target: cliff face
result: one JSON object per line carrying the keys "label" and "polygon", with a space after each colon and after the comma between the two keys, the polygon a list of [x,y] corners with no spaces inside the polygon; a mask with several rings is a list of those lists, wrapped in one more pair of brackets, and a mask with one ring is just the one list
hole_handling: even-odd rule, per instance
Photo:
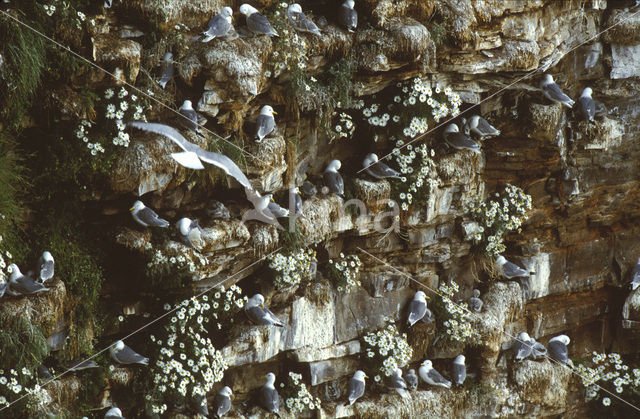
{"label": "cliff face", "polygon": [[[591,411],[579,376],[564,366],[545,360],[516,363],[501,354],[523,329],[543,344],[558,334],[570,335],[569,355],[575,363],[597,352],[617,352],[632,359],[639,353],[640,289],[630,292],[626,284],[640,253],[640,166],[640,81],[640,21],[628,2],[578,1],[364,0],[356,4],[361,24],[354,34],[334,26],[334,8],[302,1],[303,10],[312,10],[316,21],[326,15],[321,36],[280,32],[280,38],[247,37],[241,14],[234,15],[235,33],[207,43],[189,41],[227,3],[166,1],[162,5],[128,0],[87,17],[85,49],[98,64],[120,77],[114,82],[96,68],[81,75],[85,85],[97,92],[126,81],[153,95],[147,119],[170,121],[176,116],[155,99],[172,107],[189,98],[209,121],[207,127],[246,151],[246,155],[209,133],[183,132],[190,141],[233,157],[259,192],[273,192],[284,206],[288,188],[310,179],[320,188],[322,173],[330,159],[339,158],[347,185],[346,198],[320,193],[305,200],[294,234],[265,223],[239,221],[248,204],[238,185],[216,170],[197,175],[168,157],[178,149],[163,137],[129,130],[131,145],[113,150],[114,158],[100,183],[89,184],[77,198],[100,218],[94,221],[110,240],[105,259],[118,266],[105,267],[105,283],[100,294],[101,309],[127,314],[127,322],[87,331],[97,351],[136,328],[163,313],[161,306],[220,283],[240,285],[249,296],[260,291],[286,328],[248,325],[241,311],[215,344],[229,368],[208,393],[210,404],[223,384],[235,392],[231,417],[256,417],[264,413],[251,402],[252,391],[263,384],[265,373],[272,370],[283,383],[290,371],[300,372],[314,396],[321,398],[321,417],[509,417],[575,416]],[[397,198],[398,181],[373,181],[360,170],[365,154],[387,155],[397,144],[394,139],[367,126],[358,103],[388,105],[395,99],[387,91],[416,77],[431,86],[449,87],[460,96],[462,110],[477,104],[465,117],[480,113],[502,132],[499,136],[481,141],[482,153],[446,148],[438,128],[416,143],[432,149],[426,190],[395,218],[393,212],[381,222],[399,227],[381,234],[375,215],[390,210],[385,200]],[[454,390],[421,386],[406,400],[368,379],[365,395],[350,407],[341,406],[350,376],[367,365],[365,335],[385,328],[391,318],[412,348],[407,364],[416,369],[427,358],[448,377],[452,358],[465,353],[469,382]],[[466,236],[479,226],[469,212],[467,203],[484,201],[503,191],[506,183],[520,187],[533,203],[521,230],[506,234],[504,256],[533,273],[524,284],[499,279],[482,241],[477,245]],[[151,379],[118,368],[108,376],[64,378],[47,387],[51,400],[46,410],[78,413],[77,399],[94,409],[117,403],[129,417],[142,414]],[[26,311],[47,336],[78,327],[70,313],[78,298],[60,279],[48,294],[0,301],[0,317],[12,318]],[[197,217],[205,233],[197,251],[180,244],[174,235],[134,227],[125,211],[138,195],[165,218]],[[437,289],[454,281],[459,288],[450,299],[466,302],[476,287],[481,291],[482,311],[466,320],[474,332],[464,343],[448,337],[442,322],[448,314]],[[292,287],[278,288],[263,257],[300,248],[314,248],[318,261],[306,279]],[[566,93],[576,100],[584,87],[592,87],[599,111],[594,123],[580,120],[575,112],[545,98],[538,86],[544,72],[551,74]],[[92,117],[73,107],[80,92],[78,80],[64,80],[50,89],[51,103],[60,100],[60,119],[73,122]],[[347,292],[335,286],[329,263],[343,254],[360,257],[359,285]],[[405,328],[407,307],[417,289],[425,291],[437,322]],[[277,108],[277,131],[257,144],[252,137],[255,121],[264,103]],[[188,261],[177,271],[171,266],[151,279],[141,272],[157,250],[168,258],[182,256]],[[155,83],[166,51],[173,51],[176,69],[174,78],[163,91]],[[332,140],[340,113],[346,110],[357,120],[354,137]],[[214,219],[208,211],[214,200],[221,201],[230,209],[231,219]],[[100,388],[92,398],[77,390],[78,381],[96,379]],[[350,197],[365,203],[368,215],[342,208]],[[140,26],[146,34],[135,38],[121,37],[126,25]],[[157,325],[134,342],[151,352],[147,335],[160,333]],[[259,0],[255,6],[277,12],[277,3]],[[179,404],[168,409],[174,416],[190,410]],[[51,347],[52,353],[72,350],[62,344]],[[304,69],[294,67],[304,57]]]}

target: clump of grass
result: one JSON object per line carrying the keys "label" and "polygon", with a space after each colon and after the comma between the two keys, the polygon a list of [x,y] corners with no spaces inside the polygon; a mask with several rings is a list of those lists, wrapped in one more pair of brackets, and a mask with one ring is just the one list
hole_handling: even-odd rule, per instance
{"label": "clump of grass", "polygon": [[18,316],[2,319],[2,328],[0,331],[0,353],[2,353],[2,357],[0,357],[0,369],[7,372],[13,369],[19,372],[23,367],[33,371],[49,353],[46,339],[41,328],[32,324],[25,317]]}

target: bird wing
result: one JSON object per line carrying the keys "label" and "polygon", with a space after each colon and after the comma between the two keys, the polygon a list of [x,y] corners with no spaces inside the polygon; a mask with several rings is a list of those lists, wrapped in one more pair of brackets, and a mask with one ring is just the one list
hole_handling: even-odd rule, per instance
{"label": "bird wing", "polygon": [[555,83],[550,83],[543,86],[543,89],[549,97],[553,100],[560,102],[568,102],[573,103],[574,101],[562,91],[560,87]]}
{"label": "bird wing", "polygon": [[323,176],[325,181],[332,192],[339,195],[344,195],[344,182],[342,177],[339,173],[326,171]]}
{"label": "bird wing", "polygon": [[45,262],[41,264],[40,271],[40,279],[44,281],[46,281],[50,279],[54,276],[54,261],[52,260],[50,261],[45,261]]}
{"label": "bird wing", "polygon": [[265,386],[261,388],[261,403],[264,409],[270,412],[277,412],[279,409],[279,396],[276,390]]}
{"label": "bird wing", "polygon": [[196,170],[203,170],[204,168],[200,159],[197,154],[197,153],[189,151],[177,153],[171,153],[170,156],[177,162],[184,167]]}
{"label": "bird wing", "polygon": [[148,358],[144,357],[136,352],[125,344],[122,350],[115,352],[114,350],[114,356],[118,362],[125,364],[131,364],[136,363],[148,365]]}
{"label": "bird wing", "polygon": [[199,150],[196,153],[202,161],[213,165],[221,169],[226,173],[237,181],[246,188],[252,189],[251,184],[246,176],[236,164],[228,157],[222,154],[204,150],[196,146]]}
{"label": "bird wing", "polygon": [[417,375],[410,374],[406,374],[405,379],[409,389],[413,389],[417,388],[418,384],[418,379]]}
{"label": "bird wing", "polygon": [[471,297],[468,301],[469,304],[469,308],[473,311],[477,312],[481,310],[483,305],[483,303],[481,299],[475,297]]}
{"label": "bird wing", "polygon": [[444,385],[446,385],[444,386],[452,384],[442,376],[435,368],[431,368],[428,372],[427,374],[431,381],[436,384]]}
{"label": "bird wing", "polygon": [[216,37],[220,37],[226,35],[232,26],[226,18],[220,14],[218,14],[209,21],[207,31],[203,32],[210,38],[206,41],[202,42],[207,42],[212,39]]}
{"label": "bird wing", "polygon": [[384,163],[379,161],[367,167],[367,171],[374,177],[382,179],[392,177],[400,177],[400,173],[396,171]]}
{"label": "bird wing", "polygon": [[316,24],[303,13],[297,12],[292,12],[287,15],[296,29],[302,31],[306,31],[318,34],[320,33],[320,31]]}
{"label": "bird wing", "polygon": [[194,130],[198,129],[198,119],[196,111],[191,109],[182,109],[178,112],[186,118],[179,118],[180,123],[189,129]]}
{"label": "bird wing", "polygon": [[197,152],[196,151],[201,148],[190,142],[181,134],[176,129],[164,124],[135,121],[133,122],[129,122],[128,125],[141,130],[158,134],[164,136],[172,141],[185,151]]}
{"label": "bird wing", "polygon": [[539,359],[545,357],[547,353],[547,348],[542,344],[534,340],[532,346],[532,352],[534,359]]}
{"label": "bird wing", "polygon": [[478,121],[477,128],[481,133],[481,135],[497,135],[501,132],[494,127],[487,121],[483,118],[479,117]]}
{"label": "bird wing", "polygon": [[480,150],[480,145],[474,141],[467,135],[459,132],[453,132],[445,134],[445,141],[451,146],[457,149],[465,149]]}
{"label": "bird wing", "polygon": [[408,321],[410,325],[414,324],[418,321],[423,318],[427,310],[426,303],[416,300],[412,300],[409,305],[409,310]]}
{"label": "bird wing", "polygon": [[301,197],[299,194],[295,193],[293,199],[294,199],[294,203],[295,213],[299,215],[302,214],[303,202]]}
{"label": "bird wing", "polygon": [[516,353],[515,358],[518,360],[523,360],[531,355],[532,351],[532,346],[528,343],[530,342],[522,342],[518,339],[516,342],[515,350],[516,348]]}
{"label": "bird wing", "polygon": [[338,13],[338,17],[339,23],[343,26],[347,27],[348,29],[357,27],[358,19],[357,13],[354,9],[341,5]]}
{"label": "bird wing", "polygon": [[529,272],[521,268],[517,265],[509,261],[507,261],[503,266],[503,270],[506,276],[509,278],[528,276],[529,276]]}
{"label": "bird wing", "polygon": [[364,393],[365,387],[365,383],[359,380],[352,378],[349,383],[349,387],[348,398],[350,405],[356,400],[361,397]]}
{"label": "bird wing", "polygon": [[268,115],[259,115],[257,119],[256,126],[256,135],[260,140],[271,133],[275,127],[275,120],[272,116]]}
{"label": "bird wing", "polygon": [[257,306],[253,306],[246,309],[245,311],[250,321],[255,324],[264,325],[270,325],[269,319],[268,319],[262,308]]}
{"label": "bird wing", "polygon": [[592,98],[585,96],[579,98],[580,110],[585,119],[592,120],[595,114],[595,103]]}
{"label": "bird wing", "polygon": [[466,377],[466,367],[464,364],[460,364],[454,363],[452,369],[452,377],[455,383],[459,385],[463,383]]}
{"label": "bird wing", "polygon": [[214,408],[217,415],[219,417],[229,412],[231,405],[231,401],[229,397],[220,394],[216,394],[214,401]]}
{"label": "bird wing", "polygon": [[170,81],[173,76],[175,67],[172,63],[170,63],[165,66],[161,75],[161,77],[158,83],[164,88],[165,88],[166,84]]}
{"label": "bird wing", "polygon": [[10,283],[10,286],[13,291],[25,295],[32,294],[43,291],[49,291],[43,284],[37,282],[32,278],[26,275],[23,275],[14,282]]}
{"label": "bird wing", "polygon": [[391,387],[395,389],[407,389],[407,384],[404,378],[401,376],[393,375],[390,382],[391,383]]}
{"label": "bird wing", "polygon": [[151,226],[158,226],[163,227],[169,225],[168,221],[161,218],[151,208],[145,207],[137,212],[138,217],[145,223]]}
{"label": "bird wing", "polygon": [[268,308],[266,307],[262,310],[264,310],[265,316],[269,319],[272,324],[279,325],[283,325],[282,321]]}
{"label": "bird wing", "polygon": [[289,215],[289,210],[286,209],[282,207],[278,204],[274,202],[269,202],[268,205],[268,209],[274,216],[279,217],[285,217]]}
{"label": "bird wing", "polygon": [[268,19],[259,13],[253,13],[246,18],[247,25],[253,32],[257,32],[265,34],[271,34],[278,35],[273,29]]}
{"label": "bird wing", "polygon": [[567,363],[569,358],[568,357],[568,349],[566,345],[562,342],[558,341],[550,341],[548,345],[549,355],[554,359],[558,361],[563,363]]}

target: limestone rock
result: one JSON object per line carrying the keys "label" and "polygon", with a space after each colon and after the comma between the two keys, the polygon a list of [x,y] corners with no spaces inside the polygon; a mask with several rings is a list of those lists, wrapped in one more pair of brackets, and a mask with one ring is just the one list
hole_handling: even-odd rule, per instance
{"label": "limestone rock", "polygon": [[142,46],[138,43],[132,40],[119,38],[106,34],[108,35],[97,35],[92,38],[93,48],[93,60],[98,64],[106,67],[111,71],[115,71],[115,69],[126,70],[126,81],[133,84],[136,80],[140,69]]}

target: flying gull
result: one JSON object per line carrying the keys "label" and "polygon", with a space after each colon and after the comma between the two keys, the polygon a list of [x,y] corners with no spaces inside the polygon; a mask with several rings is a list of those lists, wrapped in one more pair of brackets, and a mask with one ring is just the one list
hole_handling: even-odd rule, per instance
{"label": "flying gull", "polygon": [[456,124],[452,123],[447,126],[443,134],[444,139],[447,144],[452,147],[459,150],[470,150],[479,153],[481,149],[479,144],[474,141],[466,134],[459,132],[459,128]]}
{"label": "flying gull", "polygon": [[637,263],[633,268],[631,274],[631,280],[630,285],[632,289],[633,290],[634,290],[640,286],[640,258],[639,258]]}
{"label": "flying gull", "polygon": [[14,263],[7,268],[7,270],[10,274],[8,287],[5,292],[12,296],[29,295],[44,291],[50,290],[42,284],[36,281],[30,276],[22,274],[18,266]]}
{"label": "flying gull", "polygon": [[479,298],[480,296],[480,292],[477,288],[473,290],[473,295],[468,301],[468,306],[471,311],[476,312],[480,312],[482,308],[483,304],[483,301]]}
{"label": "flying gull", "polygon": [[203,116],[197,113],[194,109],[190,100],[185,100],[179,109],[179,112],[183,117],[179,119],[180,124],[186,128],[195,131],[197,131],[200,125],[204,125],[207,121]]}
{"label": "flying gull", "polygon": [[230,213],[228,209],[224,205],[222,202],[215,200],[211,202],[211,206],[206,209],[207,214],[211,217],[215,219],[221,219],[228,220],[230,217]]}
{"label": "flying gull", "polygon": [[229,7],[223,7],[220,13],[213,17],[208,23],[208,29],[202,33],[203,38],[200,40],[205,43],[210,41],[215,38],[225,36],[231,30],[232,26],[232,20],[233,10]]}
{"label": "flying gull", "polygon": [[430,360],[425,360],[420,367],[418,372],[421,379],[430,385],[439,386],[447,388],[451,388],[451,382],[445,379],[438,371],[434,369]]}
{"label": "flying gull", "polygon": [[295,29],[301,32],[306,32],[313,33],[317,35],[321,35],[320,31],[316,24],[303,13],[301,6],[297,3],[292,3],[288,8],[286,14],[289,20],[293,25]]}
{"label": "flying gull", "polygon": [[386,164],[378,159],[378,156],[374,153],[369,153],[365,158],[363,162],[363,166],[366,172],[373,177],[377,179],[394,178],[400,178],[401,174],[395,170],[391,168]]}
{"label": "flying gull", "polygon": [[543,93],[546,97],[554,102],[560,103],[565,106],[569,108],[573,106],[575,102],[561,90],[559,86],[555,83],[552,76],[546,73],[541,83],[541,88]]}
{"label": "flying gull", "polygon": [[359,398],[364,394],[365,388],[365,378],[368,378],[362,370],[357,370],[349,381],[348,386],[347,403],[346,401],[344,406],[351,405]]}
{"label": "flying gull", "polygon": [[257,142],[261,142],[266,136],[273,132],[276,126],[274,116],[272,115],[277,114],[270,105],[264,105],[261,110],[256,122],[256,132],[255,137]]}
{"label": "flying gull", "polygon": [[163,65],[163,68],[160,80],[158,82],[161,87],[165,90],[166,85],[172,78],[174,74],[175,68],[173,62],[173,55],[171,52],[167,52],[163,57],[162,61]]}
{"label": "flying gull", "polygon": [[406,382],[402,376],[402,371],[400,368],[396,368],[390,380],[390,387],[394,389],[401,397],[406,398],[410,397],[408,390],[408,386]]}
{"label": "flying gull", "polygon": [[110,352],[112,359],[121,364],[133,364],[148,365],[149,359],[139,354],[129,347],[121,340],[119,340],[113,344],[110,348]]}
{"label": "flying gull", "polygon": [[312,197],[316,195],[317,191],[317,188],[309,180],[305,180],[302,185],[301,187],[301,191],[304,195],[308,197]]}
{"label": "flying gull", "polygon": [[592,90],[590,87],[586,87],[583,91],[581,95],[578,100],[579,107],[578,109],[583,119],[593,122],[596,110],[595,102],[592,98]]}
{"label": "flying gull", "polygon": [[151,226],[164,228],[169,226],[169,222],[159,217],[157,213],[148,207],[146,207],[142,201],[136,200],[130,210],[132,216],[136,222],[145,227]]}
{"label": "flying gull", "polygon": [[245,191],[247,198],[252,204],[254,208],[246,211],[242,216],[242,221],[255,220],[274,225],[281,229],[283,227],[278,223],[277,216],[270,210],[275,209],[279,214],[283,214],[287,210],[282,208],[278,205],[272,202],[272,194],[267,194],[263,196],[257,191],[249,188],[245,188]]}
{"label": "flying gull", "polygon": [[111,407],[106,413],[104,417],[106,419],[125,419],[123,416],[122,411],[117,407]]}
{"label": "flying gull", "polygon": [[458,355],[453,362],[452,369],[452,376],[453,382],[458,386],[462,386],[466,378],[466,374],[465,355]]}
{"label": "flying gull", "polygon": [[407,322],[409,326],[413,326],[417,322],[422,320],[428,323],[433,322],[433,316],[431,312],[427,307],[426,298],[426,294],[422,291],[417,291],[414,296],[413,300],[409,304],[409,312]]}
{"label": "flying gull", "polygon": [[244,4],[240,6],[239,11],[246,16],[246,20],[247,26],[254,34],[263,34],[271,36],[279,36],[273,29],[267,18],[260,14],[257,9],[252,6],[248,4]]}
{"label": "flying gull", "polygon": [[262,325],[284,327],[284,325],[264,304],[264,298],[261,294],[257,294],[250,298],[245,306],[245,311],[250,320],[255,324]]}
{"label": "flying gull", "polygon": [[233,161],[223,154],[207,151],[196,145],[188,141],[175,129],[167,125],[157,123],[135,122],[129,122],[128,125],[141,130],[158,134],[168,138],[184,150],[184,152],[170,154],[179,164],[185,167],[193,169],[205,169],[201,162],[209,163],[221,169],[230,176],[237,180],[243,187],[253,189],[247,177]]}
{"label": "flying gull", "polygon": [[341,161],[336,159],[331,161],[325,170],[323,176],[324,180],[330,191],[336,194],[336,195],[343,196],[344,192],[344,182],[342,177],[338,171],[341,167]]}
{"label": "flying gull", "polygon": [[570,338],[566,335],[559,335],[549,340],[548,344],[548,348],[549,356],[553,359],[563,364],[567,364],[571,362],[568,356],[568,346],[570,342]]}
{"label": "flying gull", "polygon": [[231,400],[230,398],[232,394],[232,390],[228,386],[224,386],[221,390],[214,398],[214,409],[215,415],[219,418],[226,414],[230,411],[231,405]]}
{"label": "flying gull", "polygon": [[521,268],[517,265],[507,260],[500,254],[495,261],[498,263],[500,272],[505,278],[510,279],[521,277],[528,277],[531,273]]}
{"label": "flying gull", "polygon": [[407,384],[408,389],[411,390],[416,390],[418,386],[418,377],[414,369],[409,369],[407,373],[405,375],[405,380]]}
{"label": "flying gull", "polygon": [[54,274],[54,266],[55,262],[53,257],[49,251],[44,251],[38,262],[39,268],[39,277],[41,282],[45,282],[53,278]]}
{"label": "flying gull", "polygon": [[177,222],[177,228],[180,234],[182,239],[186,245],[192,248],[198,248],[202,247],[202,236],[204,232],[200,227],[196,221],[194,221],[187,217],[184,217]]}
{"label": "flying gull", "polygon": [[274,373],[270,372],[266,376],[266,380],[265,384],[261,387],[260,392],[260,404],[262,408],[271,413],[278,415],[280,402],[278,393],[274,386],[276,377]]}
{"label": "flying gull", "polygon": [[338,11],[338,20],[339,24],[345,28],[350,32],[354,32],[357,26],[358,22],[358,15],[355,9],[355,0],[346,0],[340,7]]}
{"label": "flying gull", "polygon": [[501,132],[495,128],[487,121],[479,115],[475,115],[470,118],[466,125],[468,130],[467,133],[473,133],[481,138],[497,136]]}
{"label": "flying gull", "polygon": [[515,353],[515,361],[522,361],[532,355],[533,349],[531,339],[527,332],[521,332],[518,338],[514,339],[512,347]]}

